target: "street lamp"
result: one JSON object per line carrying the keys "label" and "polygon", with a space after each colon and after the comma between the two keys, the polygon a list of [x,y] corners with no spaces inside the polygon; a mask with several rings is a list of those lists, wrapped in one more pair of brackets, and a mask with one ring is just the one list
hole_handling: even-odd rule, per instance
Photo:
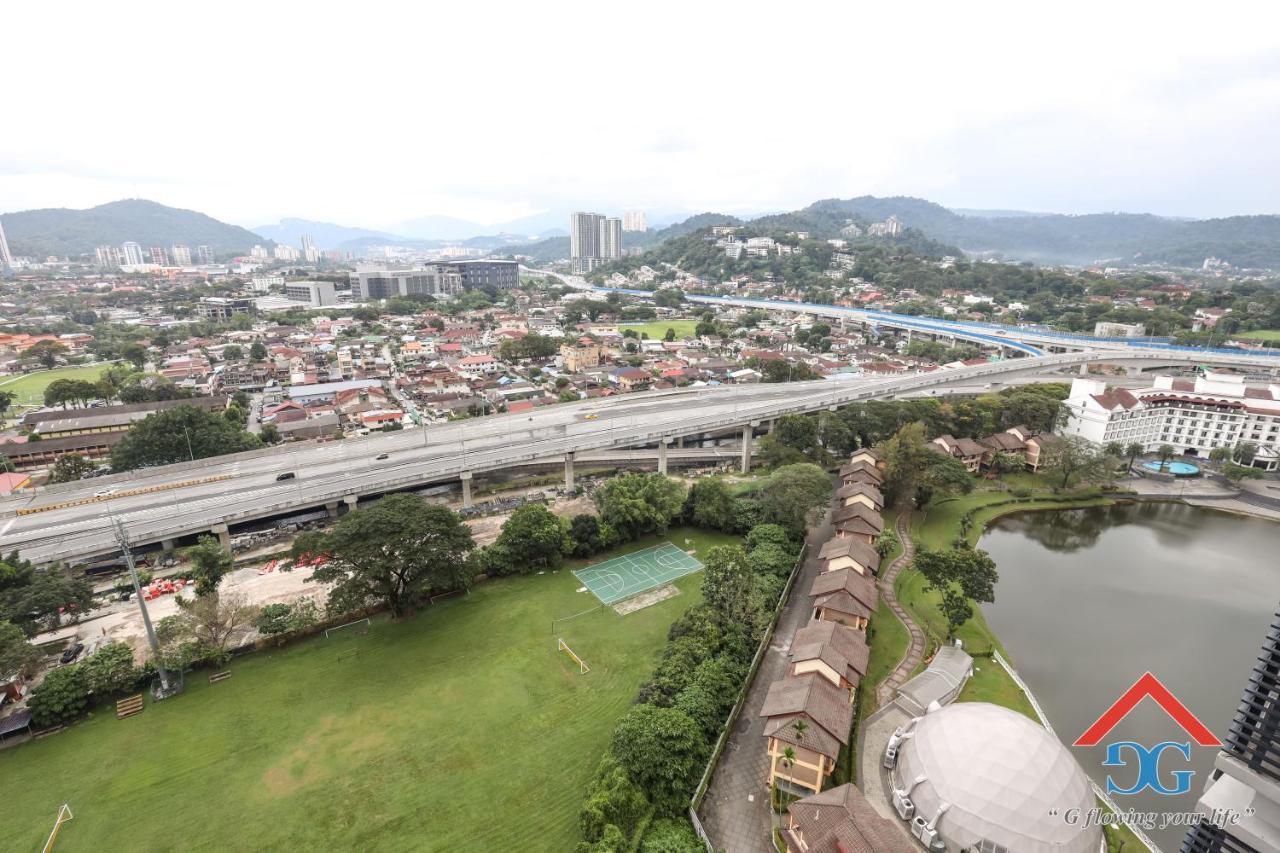
{"label": "street lamp", "polygon": [[160,681],[160,689],[152,691],[156,699],[165,699],[182,691],[181,679],[174,683],[162,662],[158,640],[141,590],[140,581],[123,521],[113,516],[108,505],[108,514],[111,520],[114,535],[121,548],[127,566],[150,645]]}

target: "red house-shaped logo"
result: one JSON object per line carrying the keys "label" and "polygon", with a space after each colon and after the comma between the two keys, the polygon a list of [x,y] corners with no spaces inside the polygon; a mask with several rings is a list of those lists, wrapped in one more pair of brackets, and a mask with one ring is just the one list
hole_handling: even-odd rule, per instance
{"label": "red house-shaped logo", "polygon": [[1146,672],[1073,743],[1077,747],[1094,747],[1146,697],[1152,698],[1186,733],[1197,745],[1212,747],[1221,746],[1221,741],[1150,672]]}

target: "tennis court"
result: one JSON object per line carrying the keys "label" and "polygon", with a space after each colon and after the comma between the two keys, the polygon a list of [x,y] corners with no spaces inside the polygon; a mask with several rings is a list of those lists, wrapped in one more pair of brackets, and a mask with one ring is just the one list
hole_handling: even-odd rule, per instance
{"label": "tennis court", "polygon": [[609,605],[662,585],[704,568],[702,563],[670,542],[620,556],[592,566],[574,571],[575,577],[604,604]]}

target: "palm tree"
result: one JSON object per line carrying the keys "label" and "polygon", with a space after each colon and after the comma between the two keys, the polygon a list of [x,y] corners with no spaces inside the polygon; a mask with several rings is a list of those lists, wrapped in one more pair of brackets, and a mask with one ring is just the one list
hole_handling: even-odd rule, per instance
{"label": "palm tree", "polygon": [[1169,460],[1177,453],[1171,444],[1161,444],[1157,451],[1157,455],[1160,465],[1160,469],[1162,472],[1166,470]]}
{"label": "palm tree", "polygon": [[1137,457],[1143,453],[1145,449],[1143,444],[1139,442],[1135,442],[1128,444],[1125,448],[1125,453],[1128,458],[1128,468],[1132,469]]}
{"label": "palm tree", "polygon": [[798,719],[794,721],[793,726],[792,726],[796,733],[797,740],[802,740],[804,732],[810,727],[803,719]]}

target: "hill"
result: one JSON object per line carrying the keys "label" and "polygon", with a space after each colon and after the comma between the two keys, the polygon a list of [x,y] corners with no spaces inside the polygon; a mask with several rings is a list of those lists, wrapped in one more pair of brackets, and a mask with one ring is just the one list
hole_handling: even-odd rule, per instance
{"label": "hill", "polygon": [[405,238],[392,234],[361,228],[296,218],[283,218],[277,224],[260,226],[252,229],[254,233],[268,240],[297,247],[301,246],[302,235],[311,235],[318,249],[330,249],[335,248],[349,241],[368,239],[376,241],[397,241]]}
{"label": "hill", "polygon": [[227,224],[199,212],[169,207],[148,200],[130,199],[108,203],[84,210],[60,208],[23,211],[0,215],[12,252],[16,255],[43,257],[50,255],[75,258],[90,256],[98,245],[119,245],[127,241],[136,241],[144,247],[183,244],[190,246],[209,245],[219,257],[246,253],[253,245],[265,243],[263,238],[243,228]]}

